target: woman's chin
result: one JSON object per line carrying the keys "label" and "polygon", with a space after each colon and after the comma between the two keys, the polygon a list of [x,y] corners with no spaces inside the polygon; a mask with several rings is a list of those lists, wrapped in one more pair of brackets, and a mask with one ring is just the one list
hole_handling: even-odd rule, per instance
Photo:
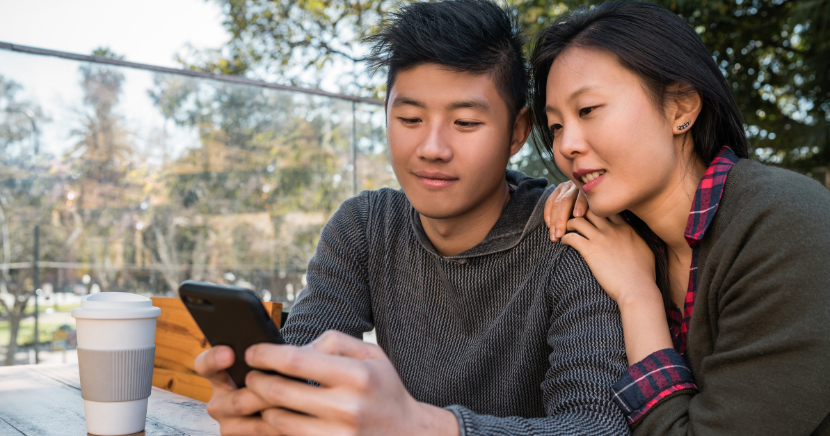
{"label": "woman's chin", "polygon": [[618,214],[625,210],[625,208],[615,204],[609,204],[608,202],[604,202],[599,199],[594,199],[588,198],[588,202],[590,211],[595,215],[602,218],[607,218]]}

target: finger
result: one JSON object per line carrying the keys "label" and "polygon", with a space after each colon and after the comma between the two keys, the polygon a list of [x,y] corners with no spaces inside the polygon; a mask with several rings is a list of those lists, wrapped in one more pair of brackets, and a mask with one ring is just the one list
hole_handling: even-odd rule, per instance
{"label": "finger", "polygon": [[218,420],[225,418],[248,416],[265,409],[271,406],[265,400],[254,391],[248,388],[243,388],[220,395],[214,394],[207,406],[207,410],[210,415]]}
{"label": "finger", "polygon": [[623,217],[619,214],[616,214],[609,217],[608,216],[608,220],[612,222],[613,224],[618,225],[627,224],[627,223]]}
{"label": "finger", "polygon": [[578,196],[574,208],[573,217],[582,217],[585,213],[585,212],[589,210],[589,206],[586,194],[581,190],[577,190],[579,191]]}
{"label": "finger", "polygon": [[328,354],[358,359],[362,360],[367,359],[371,359],[386,358],[385,354],[379,346],[368,343],[338,331],[330,330],[325,332],[316,340],[309,345],[316,351]]}
{"label": "finger", "polygon": [[574,205],[576,201],[579,191],[575,185],[571,184],[571,188],[569,189],[561,195],[558,204],[558,208],[555,213],[554,218],[554,223],[552,231],[554,232],[552,240],[555,242],[556,240],[566,233],[567,221],[571,218]]}
{"label": "finger", "polygon": [[585,214],[583,218],[589,222],[600,231],[604,231],[609,228],[611,223],[609,219],[604,217],[600,217],[595,214],[589,209]]}
{"label": "finger", "polygon": [[258,435],[276,436],[280,435],[279,431],[274,428],[270,425],[261,417],[240,417],[223,420],[220,424],[220,433],[224,436],[245,436]]}
{"label": "finger", "polygon": [[582,235],[585,239],[590,240],[598,236],[600,232],[595,225],[584,218],[573,218],[567,222],[567,230],[577,232]]}
{"label": "finger", "polygon": [[261,409],[276,407],[284,408],[311,415],[320,415],[320,412],[331,408],[331,393],[309,384],[295,381],[279,375],[270,375],[253,369],[246,377],[246,385],[266,406]]}
{"label": "finger", "polygon": [[565,192],[568,188],[568,181],[559,184],[551,193],[546,200],[545,204],[544,213],[544,217],[546,225],[550,227],[551,223],[550,218],[553,210],[555,209],[554,204],[555,201],[564,190]]}
{"label": "finger", "polygon": [[288,410],[277,408],[272,408],[262,412],[264,421],[268,423],[272,428],[280,434],[290,436],[297,435],[320,436],[327,436],[336,433],[335,429],[324,421],[313,416],[299,414]]}
{"label": "finger", "polygon": [[216,346],[201,353],[194,362],[194,369],[199,375],[208,380],[211,384],[215,394],[237,389],[235,384],[225,370],[233,365],[235,358],[233,350],[229,347],[225,346]]}
{"label": "finger", "polygon": [[360,360],[318,352],[311,348],[301,348],[288,345],[279,345],[262,343],[250,347],[246,352],[246,362],[254,368],[274,370],[279,373],[299,378],[314,380],[326,386],[341,384],[362,369]]}
{"label": "finger", "polygon": [[582,255],[588,248],[589,241],[581,235],[577,233],[568,233],[562,236],[560,243],[567,245],[577,250]]}

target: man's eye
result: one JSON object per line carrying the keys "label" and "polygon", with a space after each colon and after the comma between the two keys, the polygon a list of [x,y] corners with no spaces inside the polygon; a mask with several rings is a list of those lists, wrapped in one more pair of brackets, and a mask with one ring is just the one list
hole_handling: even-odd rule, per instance
{"label": "man's eye", "polygon": [[483,124],[479,122],[475,122],[461,121],[460,120],[455,123],[461,127],[467,128],[472,127],[476,127]]}
{"label": "man's eye", "polygon": [[556,132],[562,129],[564,127],[560,124],[554,124],[550,126],[550,129],[554,132]]}
{"label": "man's eye", "polygon": [[417,118],[405,118],[399,117],[399,118],[403,124],[415,124],[421,121]]}
{"label": "man's eye", "polygon": [[581,117],[587,115],[592,112],[595,107],[585,107],[587,108],[582,108],[579,112],[579,116]]}

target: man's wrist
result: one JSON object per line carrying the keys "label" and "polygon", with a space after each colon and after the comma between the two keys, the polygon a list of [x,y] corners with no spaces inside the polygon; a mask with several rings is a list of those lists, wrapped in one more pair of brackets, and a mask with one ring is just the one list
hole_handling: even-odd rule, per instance
{"label": "man's wrist", "polygon": [[420,417],[418,425],[414,428],[412,434],[427,434],[439,436],[459,436],[460,434],[458,419],[452,411],[424,403],[419,402],[418,404],[420,411]]}

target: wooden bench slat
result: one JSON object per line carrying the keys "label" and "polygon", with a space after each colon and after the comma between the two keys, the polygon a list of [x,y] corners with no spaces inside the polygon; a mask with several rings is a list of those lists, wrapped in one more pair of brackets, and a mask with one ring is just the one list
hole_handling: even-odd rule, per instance
{"label": "wooden bench slat", "polygon": [[[208,382],[196,374],[193,365],[196,357],[210,347],[201,331],[179,298],[171,297],[152,297],[153,305],[161,309],[161,314],[157,320],[155,343],[156,347],[154,365],[153,386],[204,402],[209,401],[212,391]],[[282,313],[282,303],[262,302],[276,326],[281,327]]]}

